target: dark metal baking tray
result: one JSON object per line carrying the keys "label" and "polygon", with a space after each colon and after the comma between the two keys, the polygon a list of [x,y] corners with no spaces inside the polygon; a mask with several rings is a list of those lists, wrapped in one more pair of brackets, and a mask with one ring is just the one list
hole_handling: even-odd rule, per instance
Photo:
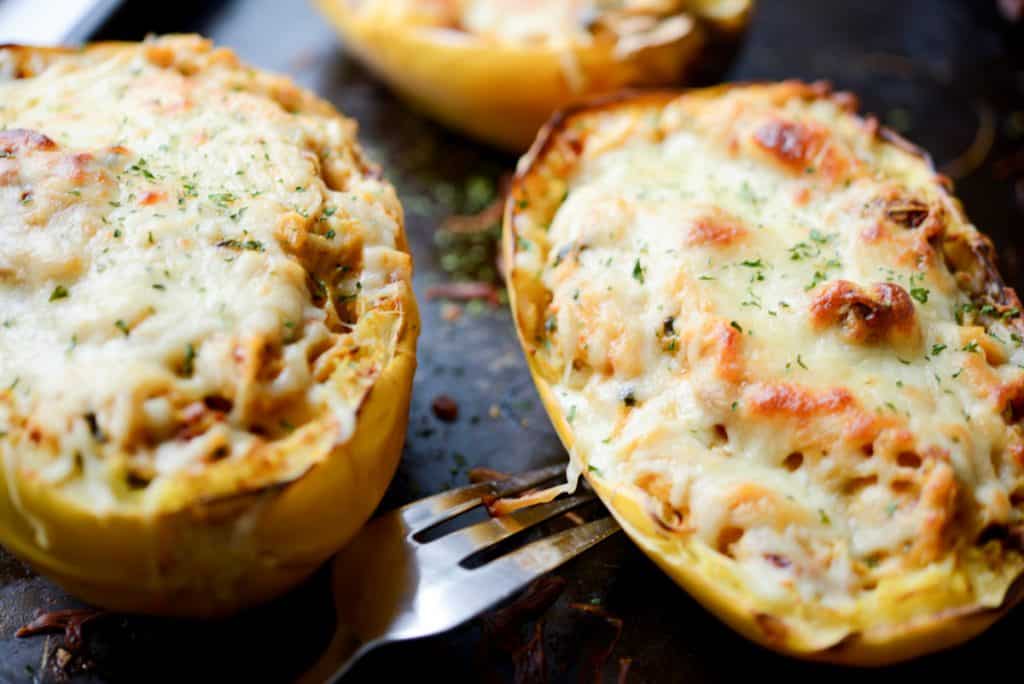
{"label": "dark metal baking tray", "polygon": [[[407,443],[401,469],[382,506],[388,507],[465,481],[471,466],[513,471],[561,460],[564,454],[536,398],[505,310],[468,305],[456,322],[443,319],[444,303],[425,298],[429,286],[450,279],[446,268],[474,268],[478,257],[489,260],[487,243],[455,253],[434,235],[446,215],[479,207],[514,160],[444,131],[401,105],[381,85],[345,56],[335,35],[304,2],[275,0],[191,1],[173,3],[128,2],[95,37],[137,39],[150,32],[199,31],[232,48],[257,66],[289,73],[360,121],[362,139],[397,186],[407,211],[424,326]],[[1015,180],[1024,170],[1024,35],[998,14],[995,0],[764,0],[730,79],[823,78],[861,94],[864,107],[930,150],[939,164],[959,173],[958,189],[974,222],[995,239],[1010,283],[1020,286],[1024,181]],[[566,583],[560,598],[543,615],[544,672],[552,682],[594,681],[590,663],[615,635],[608,621],[572,607],[572,602],[596,605],[622,621],[622,635],[603,667],[604,681],[615,681],[622,659],[631,659],[627,682],[723,682],[784,677],[790,681],[912,680],[1015,671],[1024,611],[1020,611],[965,647],[872,673],[789,661],[747,643],[702,610],[624,539],[618,537],[559,571]],[[109,682],[285,681],[301,673],[328,639],[333,621],[327,578],[323,572],[285,598],[231,620],[204,623],[111,615],[86,625],[83,647],[70,652],[59,635],[15,640],[13,632],[40,611],[81,605],[0,551],[0,680]],[[408,675],[448,681],[513,681],[516,664],[479,620],[445,636],[384,649],[358,666],[350,681],[389,681]],[[430,401],[441,392],[457,399],[461,413],[455,424],[441,423],[431,414]],[[985,153],[980,167],[971,168],[972,150]],[[535,634],[535,622],[522,625],[523,640]]]}

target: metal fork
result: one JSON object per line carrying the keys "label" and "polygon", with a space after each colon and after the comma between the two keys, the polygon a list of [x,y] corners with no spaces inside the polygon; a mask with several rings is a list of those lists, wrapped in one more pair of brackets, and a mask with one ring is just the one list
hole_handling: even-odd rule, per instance
{"label": "metal fork", "polygon": [[566,466],[556,465],[497,481],[471,485],[422,499],[372,520],[332,561],[332,583],[339,627],[318,663],[298,681],[307,684],[338,681],[358,659],[379,645],[438,634],[458,626],[526,587],[529,583],[620,530],[617,524],[608,516],[542,538],[472,569],[465,566],[465,559],[546,520],[565,513],[595,499],[589,491],[526,508],[465,527],[430,541],[418,540],[421,533],[483,504],[485,498],[514,495],[560,476]]}

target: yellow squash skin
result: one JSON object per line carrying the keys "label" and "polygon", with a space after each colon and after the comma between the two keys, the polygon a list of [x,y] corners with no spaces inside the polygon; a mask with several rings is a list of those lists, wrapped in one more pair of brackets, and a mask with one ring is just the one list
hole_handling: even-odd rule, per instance
{"label": "yellow squash skin", "polygon": [[[0,474],[0,544],[85,601],[110,610],[185,617],[221,617],[282,594],[310,575],[361,528],[379,503],[396,470],[405,438],[420,322],[411,284],[411,264],[401,210],[393,190],[363,158],[354,142],[354,125],[323,101],[283,78],[248,69],[231,53],[195,36],[171,36],[142,43],[100,43],[80,51],[8,46],[0,50],[0,65],[9,77],[46,77],[48,67],[77,68],[76,59],[113,72],[123,63],[140,72],[173,64],[186,78],[209,69],[215,78],[238,79],[253,97],[240,105],[268,115],[273,122],[300,115],[325,124],[326,135],[347,141],[313,167],[325,177],[311,179],[328,199],[339,200],[332,192],[358,177],[361,189],[383,203],[393,224],[393,247],[377,249],[389,271],[375,288],[384,293],[372,301],[353,298],[359,314],[347,333],[331,339],[341,362],[320,380],[318,389],[343,410],[322,412],[278,435],[261,463],[247,463],[240,454],[237,469],[225,465],[230,459],[194,469],[167,484],[161,496],[145,502],[125,500],[104,506],[61,484],[52,484],[24,462],[31,461],[30,439],[20,425],[7,425],[0,450],[5,463]],[[343,209],[334,209],[314,216],[308,227],[322,232],[328,224],[339,237],[359,228]],[[163,182],[156,157],[150,157],[146,179]],[[185,195],[180,205],[207,200],[197,191]],[[279,255],[267,241],[253,257]],[[194,353],[196,377],[204,351],[197,341]],[[353,421],[346,437],[337,439],[345,419]],[[7,406],[15,389],[7,388],[0,398]],[[261,221],[259,209],[249,210],[250,221]],[[76,284],[70,284],[68,300],[73,302]],[[128,455],[107,453],[116,463]],[[310,233],[302,233],[307,241],[320,239]],[[7,155],[18,161],[19,147]],[[279,259],[277,269],[292,268]],[[88,197],[87,186],[76,197]],[[158,69],[151,78],[165,78]]]}
{"label": "yellow squash skin", "polygon": [[[703,107],[735,95],[738,113],[744,100],[792,105],[788,112],[800,111],[798,103],[834,103],[843,116],[852,116],[852,98],[817,85],[786,83],[725,86],[694,91],[625,95],[597,101],[558,114],[545,126],[530,151],[521,159],[505,212],[503,246],[511,308],[530,372],[558,435],[582,472],[630,537],[668,576],[741,635],[774,651],[805,659],[860,666],[875,666],[901,661],[959,644],[981,633],[1021,601],[1020,577],[1024,564],[1013,543],[989,542],[983,550],[992,560],[979,563],[962,559],[951,568],[941,563],[879,583],[875,598],[865,598],[855,618],[845,618],[810,603],[769,601],[748,586],[732,558],[686,530],[685,518],[672,530],[653,511],[651,498],[641,489],[590,466],[595,454],[580,444],[575,432],[588,417],[585,410],[567,412],[561,385],[564,370],[554,365],[556,356],[541,341],[553,295],[542,283],[536,264],[552,264],[546,231],[577,179],[596,177],[600,156],[645,134],[643,122],[670,118],[653,140],[664,140],[681,119],[662,114],[682,102],[690,115],[698,118]],[[955,240],[971,245],[969,257],[956,260],[965,292],[987,292],[1014,317],[1020,302],[1014,293],[1002,284],[992,262],[992,245],[969,224],[947,189],[948,181],[936,175],[924,154],[870,120],[850,119],[855,127],[863,126],[869,141],[906,161],[917,172],[930,176],[959,223]],[[587,149],[591,129],[594,133],[596,151]],[[578,176],[584,161],[595,164]]]}
{"label": "yellow squash skin", "polygon": [[[346,49],[355,55],[413,105],[447,125],[474,138],[511,151],[522,152],[529,146],[543,122],[556,110],[583,99],[629,87],[651,87],[681,84],[700,69],[714,70],[713,62],[722,61],[740,38],[750,16],[752,3],[746,1],[690,3],[696,19],[691,31],[662,44],[654,44],[625,56],[616,56],[608,43],[576,44],[556,50],[549,45],[491,41],[465,33],[417,23],[413,18],[369,16],[357,3],[340,0],[314,0],[341,35]],[[566,77],[567,53],[576,64],[580,84],[572,87]]]}
{"label": "yellow squash skin", "polygon": [[[349,442],[331,450],[323,462],[292,482],[240,497],[192,505],[181,511],[150,516],[96,516],[44,486],[21,486],[20,510],[7,496],[0,498],[1,541],[6,548],[76,596],[88,602],[114,611],[185,617],[221,617],[274,598],[301,582],[359,531],[377,507],[397,468],[404,440],[415,360],[415,332],[407,333],[359,413],[359,429]],[[39,546],[22,510],[46,521],[49,537],[47,547]],[[246,516],[256,514],[253,533],[238,539],[235,525]],[[418,324],[414,316],[409,322],[412,332]],[[6,478],[0,482],[7,492]]]}

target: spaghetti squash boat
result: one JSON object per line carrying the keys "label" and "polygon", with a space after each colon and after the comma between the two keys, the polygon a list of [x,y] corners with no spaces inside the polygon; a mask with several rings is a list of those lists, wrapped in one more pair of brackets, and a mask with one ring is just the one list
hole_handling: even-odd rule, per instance
{"label": "spaghetti squash boat", "polygon": [[518,152],[525,151],[551,113],[577,100],[627,87],[668,86],[718,71],[729,61],[749,18],[753,0],[628,0],[610,3],[591,0],[315,0],[317,4],[341,34],[345,47],[378,74],[402,96],[446,125],[489,143]]}
{"label": "spaghetti squash boat", "polygon": [[94,604],[117,610],[193,616],[221,615],[277,595],[307,576],[357,531],[376,507],[396,467],[404,437],[418,326],[401,208],[393,190],[355,144],[356,124],[290,81],[245,66],[231,53],[195,36],[174,36],[139,44],[99,44],[79,50],[0,47],[0,521],[0,543],[73,593]]}
{"label": "spaghetti squash boat", "polygon": [[916,148],[855,113],[855,99],[822,86],[790,82],[632,96],[587,106],[554,118],[522,161],[505,213],[505,250],[514,318],[538,390],[571,457],[636,543],[681,586],[744,636],[783,653],[825,661],[879,665],[960,643],[985,629],[1018,601],[1024,537],[1024,334],[1018,297],[1000,281],[990,242],[968,221],[948,182]]}

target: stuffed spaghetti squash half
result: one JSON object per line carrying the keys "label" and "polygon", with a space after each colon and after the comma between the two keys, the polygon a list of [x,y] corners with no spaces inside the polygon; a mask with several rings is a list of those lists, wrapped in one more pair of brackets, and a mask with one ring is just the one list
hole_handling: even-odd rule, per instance
{"label": "stuffed spaghetti squash half", "polygon": [[629,0],[611,3],[587,0],[316,0],[316,4],[342,35],[344,47],[369,66],[405,98],[445,124],[483,141],[519,152],[524,152],[550,114],[574,101],[623,88],[674,85],[717,72],[728,62],[750,17],[753,0]]}
{"label": "stuffed spaghetti squash half", "polygon": [[405,430],[418,326],[401,208],[391,187],[359,151],[354,123],[290,81],[245,66],[230,52],[191,35],[133,44],[100,44],[77,50],[0,47],[0,523],[0,543],[86,601],[117,610],[183,615],[220,615],[279,594],[305,577],[355,533],[376,507],[397,465]]}
{"label": "stuffed spaghetti squash half", "polygon": [[584,107],[555,117],[520,164],[505,218],[505,252],[514,318],[538,390],[571,457],[636,543],[685,589],[744,636],[783,653],[836,662],[877,665],[963,642],[988,626],[1020,599],[1015,583],[1024,568],[1024,330],[1018,298],[994,269],[992,244],[970,224],[946,180],[916,148],[855,113],[855,99],[818,85],[788,82],[634,96]]}

